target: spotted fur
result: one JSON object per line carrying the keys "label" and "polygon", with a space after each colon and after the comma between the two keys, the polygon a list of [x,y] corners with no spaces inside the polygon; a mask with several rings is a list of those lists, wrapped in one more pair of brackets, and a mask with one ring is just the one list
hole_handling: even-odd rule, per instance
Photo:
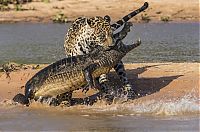
{"label": "spotted fur", "polygon": [[[106,49],[109,47],[114,45],[113,39],[118,39],[116,35],[113,36],[113,32],[122,26],[126,23],[133,17],[143,11],[148,7],[148,3],[146,1],[143,6],[140,8],[130,13],[119,20],[115,23],[111,25],[110,23],[111,19],[107,14],[104,18],[99,16],[93,17],[92,18],[80,17],[73,22],[66,35],[64,44],[65,54],[68,56],[73,56],[86,54],[90,53],[94,49],[96,45],[100,45]],[[130,29],[126,31],[129,33]],[[125,36],[121,38],[122,40]]]}
{"label": "spotted fur", "polygon": [[83,17],[81,17],[75,20],[72,25],[69,29],[66,35],[65,40],[64,46],[65,52],[67,56],[71,56],[82,55],[87,54],[94,50],[94,49],[97,44],[101,46],[105,47],[105,49],[113,44],[112,33],[113,35],[110,23],[110,19],[106,18],[108,17],[103,18],[98,16],[96,17],[89,18]]}
{"label": "spotted fur", "polygon": [[[116,40],[120,40],[120,41],[125,38],[127,34],[130,31],[130,27],[133,25],[128,22],[132,17],[143,11],[148,7],[148,3],[146,1],[143,6],[140,8],[130,13],[119,20],[115,23],[114,24],[110,24],[111,19],[110,18],[107,14],[104,18],[99,16],[93,17],[91,18],[81,17],[77,19],[73,22],[71,27],[69,29],[65,37],[64,47],[66,56],[74,56],[88,54],[92,52],[97,45],[103,46],[105,50],[106,49],[115,44]],[[125,91],[130,91],[131,87],[131,86],[128,81],[123,63],[121,60],[114,68],[117,73],[122,81],[124,86]],[[106,90],[106,82],[108,82],[106,75],[102,75],[99,80],[100,83],[102,88]],[[121,31],[116,34],[112,33],[119,28],[124,25],[124,27]]]}

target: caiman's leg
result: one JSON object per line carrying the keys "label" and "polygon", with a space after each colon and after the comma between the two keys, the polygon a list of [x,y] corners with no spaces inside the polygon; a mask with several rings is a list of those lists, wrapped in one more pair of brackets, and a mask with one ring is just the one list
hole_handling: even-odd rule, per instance
{"label": "caiman's leg", "polygon": [[92,64],[90,65],[83,70],[84,74],[84,76],[88,84],[87,83],[86,87],[82,90],[86,92],[85,93],[90,89],[88,88],[94,88],[95,87],[95,83],[93,82],[95,82],[93,76],[92,78],[92,73],[97,67],[97,65],[96,64]]}

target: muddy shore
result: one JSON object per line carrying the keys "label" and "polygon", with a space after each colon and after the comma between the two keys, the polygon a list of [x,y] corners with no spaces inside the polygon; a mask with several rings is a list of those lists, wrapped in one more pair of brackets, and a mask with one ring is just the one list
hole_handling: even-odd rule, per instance
{"label": "muddy shore", "polygon": [[4,23],[27,22],[39,22],[41,23],[52,22],[52,18],[59,13],[63,13],[66,17],[68,21],[72,21],[81,16],[85,16],[89,17],[96,16],[101,16],[110,15],[113,21],[115,21],[119,19],[130,12],[142,6],[145,1],[149,2],[149,8],[144,12],[131,19],[132,22],[145,22],[147,19],[151,22],[162,22],[165,20],[175,22],[199,22],[199,1],[195,0],[186,1],[188,0],[183,0],[179,2],[172,0],[161,0],[163,1],[157,0],[124,0],[123,2],[120,0],[108,0],[110,1],[102,0],[75,0],[77,1],[71,0],[46,0],[42,1],[38,0],[33,0],[33,2],[27,3],[22,5],[17,12],[13,5],[9,5],[10,10],[6,11],[0,11],[0,23]]}
{"label": "muddy shore", "polygon": [[[155,98],[159,100],[172,99],[182,98],[182,97],[191,93],[194,98],[199,98],[200,83],[199,78],[200,77],[199,70],[199,63],[138,63],[134,64],[126,64],[127,73],[131,83],[141,95],[146,95],[136,100],[140,101],[145,100],[150,100]],[[28,79],[32,77],[39,69],[27,69],[25,70],[21,70],[14,72],[10,72],[10,78],[6,78],[6,74],[1,72],[0,75],[0,102],[11,99],[18,93],[24,93],[24,86]],[[110,78],[114,87],[120,86],[119,79],[113,71],[109,75]],[[74,97],[85,97],[85,94],[79,91],[74,92]],[[96,91],[92,90],[86,95],[91,95]],[[41,65],[40,69],[41,68],[46,65]],[[200,102],[195,102],[198,103]]]}

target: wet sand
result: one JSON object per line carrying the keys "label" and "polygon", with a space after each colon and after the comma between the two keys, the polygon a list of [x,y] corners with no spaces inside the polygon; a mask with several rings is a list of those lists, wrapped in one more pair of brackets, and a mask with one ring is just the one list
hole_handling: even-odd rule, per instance
{"label": "wet sand", "polygon": [[[147,131],[151,132],[160,131],[164,132],[171,131],[189,131],[194,132],[199,131],[199,108],[200,104],[199,99],[199,83],[200,85],[199,76],[200,76],[199,69],[199,63],[137,63],[135,64],[126,64],[126,66],[128,77],[135,88],[143,97],[125,102],[117,100],[111,105],[106,105],[104,101],[95,102],[92,106],[88,105],[82,105],[78,104],[71,107],[51,107],[44,104],[37,103],[33,103],[28,107],[17,105],[12,105],[10,101],[13,97],[16,94],[24,91],[24,83],[39,70],[29,69],[15,72],[11,72],[9,80],[4,73],[0,73],[0,131],[77,131],[91,131],[103,132],[107,131],[111,132],[122,131]],[[114,72],[111,72],[108,77],[112,79],[112,85],[115,87],[120,87],[120,83]],[[74,98],[86,97],[82,92],[78,91],[74,94]],[[88,95],[92,95],[95,91],[90,91]]]}
{"label": "wet sand", "polygon": [[[159,100],[174,99],[180,98],[192,92],[193,96],[199,99],[199,89],[200,91],[199,84],[200,84],[199,77],[200,76],[199,71],[199,63],[138,63],[136,64],[126,64],[126,70],[130,81],[137,91],[142,97],[135,100],[137,101],[157,99]],[[24,94],[24,86],[27,80],[33,76],[38,70],[26,69],[27,70],[22,70],[10,73],[10,78],[6,78],[6,73],[0,73],[0,102],[7,99],[9,100],[13,98],[13,96],[20,92]],[[109,77],[113,86],[117,88],[121,86],[118,78],[114,72],[112,71]],[[79,91],[75,91],[74,97],[86,97],[83,93]],[[86,95],[92,95],[96,90],[92,90]],[[40,65],[41,68],[46,65]],[[195,102],[198,103],[200,102]]]}
{"label": "wet sand", "polygon": [[77,18],[81,16],[85,16],[89,17],[96,16],[101,16],[110,15],[113,21],[115,21],[119,19],[128,13],[142,6],[145,1],[149,2],[149,6],[148,10],[144,13],[142,13],[130,20],[133,22],[143,22],[141,16],[146,14],[145,18],[150,18],[150,22],[160,22],[162,17],[164,18],[169,17],[169,20],[176,22],[199,22],[199,1],[195,0],[182,0],[179,2],[172,0],[161,0],[163,1],[157,0],[124,0],[123,2],[120,0],[108,0],[110,1],[102,0],[93,0],[95,1],[87,0],[64,0],[60,1],[54,0],[48,0],[51,1],[47,3],[36,0],[33,0],[33,2],[23,5],[22,6],[23,11],[15,11],[13,5],[9,5],[12,10],[8,11],[4,11],[0,12],[0,23],[13,22],[51,22],[53,17],[60,12],[64,13],[68,20],[68,21],[72,21]]}

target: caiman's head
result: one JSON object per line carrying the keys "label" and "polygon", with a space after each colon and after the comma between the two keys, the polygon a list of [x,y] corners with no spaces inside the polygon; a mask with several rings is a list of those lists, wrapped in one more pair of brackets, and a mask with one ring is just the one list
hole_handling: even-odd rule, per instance
{"label": "caiman's head", "polygon": [[28,81],[25,86],[25,95],[24,95],[20,93],[16,95],[15,96],[13,99],[13,101],[21,104],[29,106],[27,105],[29,105],[29,101],[34,98],[34,91],[33,93],[34,89],[34,82],[32,80],[32,79]]}
{"label": "caiman's head", "polygon": [[126,45],[119,39],[118,39],[113,47],[110,47],[110,50],[113,49],[117,51],[123,53],[121,54],[126,54],[127,53],[133,49],[137,47],[141,44],[141,40],[139,39],[134,43],[130,45]]}
{"label": "caiman's head", "polygon": [[33,90],[34,88],[34,84],[32,80],[30,80],[26,83],[25,88],[25,96],[27,100],[32,99],[34,98],[34,94]]}

